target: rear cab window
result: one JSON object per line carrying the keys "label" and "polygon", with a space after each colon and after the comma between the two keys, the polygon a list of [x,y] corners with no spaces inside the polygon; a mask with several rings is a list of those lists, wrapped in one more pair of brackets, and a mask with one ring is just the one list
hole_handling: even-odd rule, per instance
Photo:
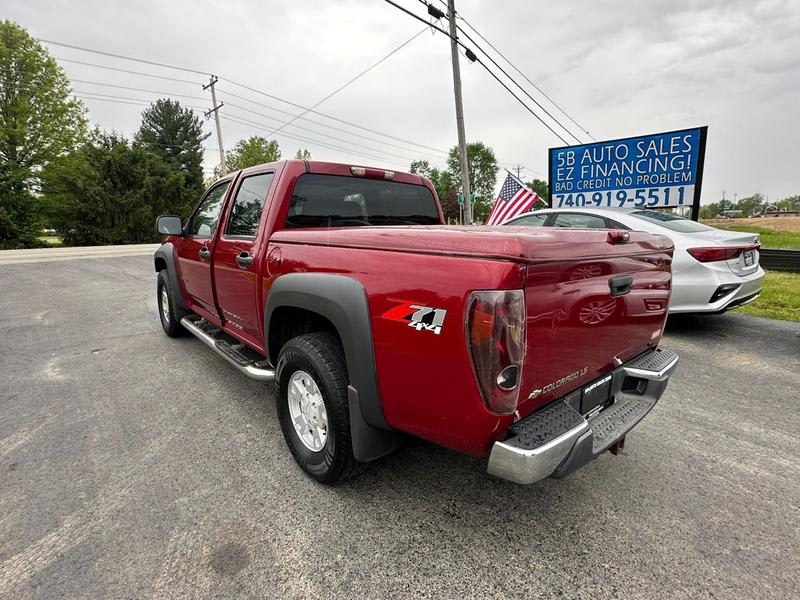
{"label": "rear cab window", "polygon": [[428,225],[441,224],[438,206],[430,190],[425,186],[391,181],[333,175],[305,174],[298,179],[291,198],[285,225],[287,229],[300,228],[405,225]]}
{"label": "rear cab window", "polygon": [[240,184],[232,204],[230,214],[225,232],[225,237],[240,239],[255,239],[267,195],[275,173],[270,172],[245,177]]}

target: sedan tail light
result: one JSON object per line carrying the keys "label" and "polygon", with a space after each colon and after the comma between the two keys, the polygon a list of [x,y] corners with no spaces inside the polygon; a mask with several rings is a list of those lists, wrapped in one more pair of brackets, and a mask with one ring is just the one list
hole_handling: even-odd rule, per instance
{"label": "sedan tail light", "polygon": [[471,294],[467,302],[466,331],[469,350],[475,377],[484,403],[490,411],[500,414],[511,414],[516,410],[519,394],[519,381],[524,356],[525,340],[525,303],[523,290],[507,290],[503,291],[478,291]]}
{"label": "sedan tail light", "polygon": [[729,260],[737,258],[744,252],[758,249],[760,245],[753,245],[741,247],[710,247],[690,248],[686,250],[691,256],[700,262],[713,262]]}

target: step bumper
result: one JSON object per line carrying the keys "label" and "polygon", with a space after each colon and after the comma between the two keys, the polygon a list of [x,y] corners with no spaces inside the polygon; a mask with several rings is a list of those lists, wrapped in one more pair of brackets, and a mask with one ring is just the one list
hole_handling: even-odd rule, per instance
{"label": "step bumper", "polygon": [[617,368],[612,374],[611,394],[615,402],[588,419],[581,415],[564,399],[560,399],[515,424],[510,438],[494,443],[487,468],[489,474],[518,483],[527,485],[548,477],[563,477],[597,457],[623,438],[655,406],[665,389],[669,378],[678,364],[678,356],[673,352],[657,348],[648,352]]}

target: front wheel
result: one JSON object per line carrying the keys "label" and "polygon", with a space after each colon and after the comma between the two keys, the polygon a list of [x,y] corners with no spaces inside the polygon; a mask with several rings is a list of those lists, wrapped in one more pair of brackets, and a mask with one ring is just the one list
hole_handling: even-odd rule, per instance
{"label": "front wheel", "polygon": [[275,399],[281,428],[287,444],[298,465],[312,478],[324,484],[334,484],[351,476],[360,466],[353,456],[350,429],[348,395],[348,376],[344,354],[339,340],[335,335],[325,332],[315,332],[293,338],[282,347],[277,363]]}
{"label": "front wheel", "polygon": [[162,269],[158,274],[157,289],[157,298],[158,310],[162,326],[166,334],[170,337],[181,337],[187,333],[181,324],[180,319],[189,314],[177,308],[174,303],[172,290],[167,271]]}

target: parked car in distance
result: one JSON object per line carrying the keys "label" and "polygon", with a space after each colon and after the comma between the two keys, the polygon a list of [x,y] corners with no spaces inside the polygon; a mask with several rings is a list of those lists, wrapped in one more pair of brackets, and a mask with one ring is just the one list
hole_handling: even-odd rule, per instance
{"label": "parked car in distance", "polygon": [[670,314],[683,313],[705,313],[718,314],[756,300],[761,293],[764,272],[759,263],[759,240],[756,234],[735,232],[717,229],[667,212],[644,209],[631,209],[584,208],[546,209],[530,212],[504,223],[504,226],[520,226],[585,229],[608,229],[642,231],[669,236],[675,247],[672,266],[673,281],[669,310]]}
{"label": "parked car in distance", "polygon": [[548,476],[563,477],[606,451],[619,452],[627,433],[650,411],[662,394],[679,357],[658,346],[667,314],[672,244],[667,237],[638,232],[617,236],[601,231],[446,226],[432,184],[418,175],[333,163],[293,160],[261,165],[226,175],[211,186],[188,218],[161,216],[156,227],[166,237],[154,257],[158,311],[165,334],[172,337],[190,332],[250,378],[272,383],[277,414],[287,445],[300,467],[315,480],[331,485],[353,474],[359,465],[391,452],[405,436],[414,436],[475,457],[488,457],[488,473],[527,485]]}

